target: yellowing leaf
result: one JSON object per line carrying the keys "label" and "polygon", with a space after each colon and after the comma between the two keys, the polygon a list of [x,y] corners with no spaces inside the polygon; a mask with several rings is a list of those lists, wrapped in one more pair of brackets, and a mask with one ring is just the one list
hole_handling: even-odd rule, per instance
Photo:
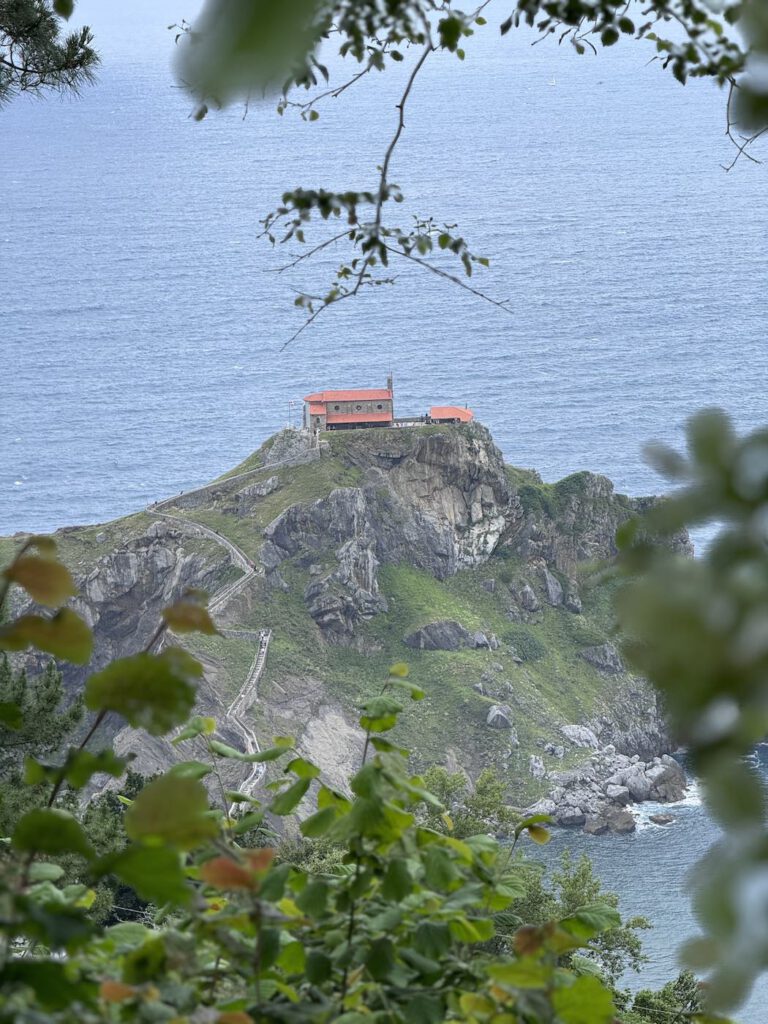
{"label": "yellowing leaf", "polygon": [[125,814],[125,829],[130,838],[152,845],[167,844],[182,849],[191,849],[218,832],[217,821],[210,815],[206,790],[198,780],[166,774],[154,780],[141,791]]}
{"label": "yellowing leaf", "polygon": [[537,825],[530,825],[527,830],[529,837],[535,842],[540,845],[548,844],[552,836],[548,830]]}
{"label": "yellowing leaf", "polygon": [[105,980],[100,984],[99,992],[101,999],[106,1002],[113,1003],[118,1003],[123,1002],[134,997],[136,993],[136,989],[134,987],[115,980]]}
{"label": "yellowing leaf", "polygon": [[389,670],[389,675],[399,678],[406,678],[409,674],[409,666],[405,663],[400,662],[391,666]]}
{"label": "yellowing leaf", "polygon": [[93,647],[93,637],[90,629],[76,613],[67,608],[62,608],[56,615],[49,619],[42,616],[31,614],[24,615],[10,624],[0,628],[0,649],[19,651],[31,646],[63,660],[78,664],[86,664],[90,659]]}
{"label": "yellowing leaf", "polygon": [[162,614],[163,619],[174,632],[182,634],[186,633],[197,632],[209,635],[220,635],[216,628],[206,608],[200,603],[186,599],[182,599],[164,610]]}
{"label": "yellowing leaf", "polygon": [[258,886],[258,882],[251,871],[228,856],[220,856],[205,862],[201,867],[199,873],[200,879],[207,884],[221,890],[255,890]]}
{"label": "yellowing leaf", "polygon": [[70,573],[66,567],[54,559],[31,554],[24,554],[13,563],[3,574],[9,581],[18,584],[38,603],[51,607],[59,607],[70,597],[75,595],[77,591]]}
{"label": "yellowing leaf", "polygon": [[254,1024],[254,1020],[249,1014],[244,1011],[226,1011],[219,1014],[217,1020],[217,1024]]}

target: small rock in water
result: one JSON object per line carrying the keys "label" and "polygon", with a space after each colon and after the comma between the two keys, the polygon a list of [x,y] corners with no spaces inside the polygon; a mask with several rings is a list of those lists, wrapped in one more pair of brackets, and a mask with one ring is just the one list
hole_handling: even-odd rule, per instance
{"label": "small rock in water", "polygon": [[672,824],[675,819],[673,815],[662,813],[649,815],[649,821],[655,824],[666,826]]}

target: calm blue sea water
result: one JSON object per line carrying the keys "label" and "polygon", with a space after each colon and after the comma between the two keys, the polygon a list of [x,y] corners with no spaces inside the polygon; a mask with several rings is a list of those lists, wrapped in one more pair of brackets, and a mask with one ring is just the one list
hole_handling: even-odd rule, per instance
{"label": "calm blue sea water", "polygon": [[[263,107],[229,111],[197,124],[167,71],[172,43],[167,25],[193,12],[194,2],[155,0],[118,5],[82,0],[77,9],[98,31],[105,60],[98,86],[76,101],[18,101],[0,113],[0,366],[0,533],[106,520],[207,480],[232,466],[288,420],[288,401],[318,387],[378,384],[393,370],[399,412],[418,413],[434,401],[467,402],[491,429],[508,459],[553,479],[581,468],[604,472],[629,494],[658,490],[661,483],[641,460],[642,445],[650,438],[679,440],[684,419],[702,404],[724,405],[743,428],[767,421],[765,169],[743,162],[728,176],[719,166],[732,155],[724,136],[723,96],[704,82],[682,88],[649,60],[651,49],[623,44],[592,59],[515,35],[501,41],[491,27],[469,45],[467,61],[436,57],[416,85],[392,171],[408,196],[407,209],[455,221],[492,268],[476,279],[490,294],[511,299],[510,317],[423,273],[400,267],[398,282],[331,311],[285,352],[280,347],[301,322],[290,287],[319,285],[342,255],[331,250],[323,264],[288,277],[269,272],[282,260],[257,240],[259,222],[287,185],[371,186],[395,117],[394,105],[407,67],[364,81],[327,107],[313,126]],[[559,840],[588,848],[607,881],[626,894],[625,908],[653,917],[651,976],[660,983],[674,971],[674,945],[690,922],[681,877],[715,831],[697,807],[689,805],[671,830],[648,829],[624,840]],[[764,991],[743,1021],[765,1019],[768,999]]]}

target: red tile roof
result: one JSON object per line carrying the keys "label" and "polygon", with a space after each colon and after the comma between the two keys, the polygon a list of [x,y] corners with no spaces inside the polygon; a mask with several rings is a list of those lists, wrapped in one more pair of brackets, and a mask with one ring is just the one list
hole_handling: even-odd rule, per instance
{"label": "red tile roof", "polygon": [[392,413],[387,411],[379,411],[377,412],[349,413],[328,413],[326,421],[329,425],[333,424],[352,423],[366,423],[373,422],[387,424],[393,421]]}
{"label": "red tile roof", "polygon": [[430,408],[429,415],[431,419],[439,420],[442,419],[456,419],[462,422],[470,422],[473,418],[473,414],[471,410],[462,407],[452,406],[436,406]]}
{"label": "red tile roof", "polygon": [[319,402],[309,402],[309,411],[310,415],[324,415],[326,411],[325,403]]}
{"label": "red tile roof", "polygon": [[392,400],[393,394],[391,390],[384,388],[378,389],[325,390],[305,396],[304,401],[312,403],[317,402],[327,403],[337,401],[384,400]]}

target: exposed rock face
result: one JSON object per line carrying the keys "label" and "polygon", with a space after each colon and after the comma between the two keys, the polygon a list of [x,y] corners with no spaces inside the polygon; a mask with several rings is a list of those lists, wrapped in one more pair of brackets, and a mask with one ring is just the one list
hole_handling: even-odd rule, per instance
{"label": "exposed rock face", "polygon": [[501,705],[495,703],[489,710],[486,721],[486,724],[492,728],[510,730],[513,728],[512,711],[509,705],[505,704]]}
{"label": "exposed rock face", "polygon": [[561,727],[562,734],[572,743],[576,746],[581,747],[597,749],[600,745],[598,738],[592,730],[586,727],[575,725],[566,725]]}
{"label": "exposed rock face", "polygon": [[542,569],[543,582],[547,601],[552,606],[557,607],[563,604],[564,596],[563,588],[560,582],[554,574],[545,565]]}
{"label": "exposed rock face", "polygon": [[[568,575],[579,562],[608,558],[616,554],[615,533],[621,522],[647,508],[653,499],[630,499],[614,493],[613,483],[605,477],[587,472],[579,472],[553,485],[553,499],[549,508],[543,509],[537,505],[526,508],[523,523],[509,542],[515,551],[527,561],[538,559],[558,571]],[[693,554],[688,535],[684,532],[673,539],[673,546],[682,553]]]}
{"label": "exposed rock face", "polygon": [[336,553],[339,563],[338,568],[325,576],[311,581],[306,588],[304,596],[309,613],[321,629],[328,640],[343,643],[351,638],[358,623],[388,609],[386,599],[380,592],[376,572],[378,562],[371,547],[355,537],[341,546]]}
{"label": "exposed rock face", "polygon": [[601,672],[611,675],[617,675],[625,672],[625,666],[617,649],[614,644],[608,642],[602,645],[586,648],[580,652],[583,659]]}
{"label": "exposed rock face", "polygon": [[[355,584],[347,587],[343,609],[337,601],[329,610],[327,598],[313,586],[307,590],[308,606],[320,628],[334,641],[349,635],[354,623],[384,609],[378,598],[375,570],[379,564],[410,564],[443,579],[459,569],[484,562],[492,554],[505,530],[522,518],[522,511],[509,485],[501,457],[483,427],[467,431],[417,435],[405,446],[398,430],[383,436],[379,433],[371,447],[362,439],[349,458],[365,470],[365,482],[359,487],[339,488],[315,502],[290,506],[265,528],[261,559],[267,571],[276,570],[284,559],[312,557],[336,544],[336,556],[341,562],[347,540],[356,541],[355,570],[343,569],[343,575],[355,577]],[[373,575],[364,586],[360,579],[364,547]],[[334,571],[331,587],[337,593],[339,578]]]}
{"label": "exposed rock face", "polygon": [[451,620],[444,620],[429,624],[404,637],[404,643],[410,648],[422,650],[435,650],[454,651],[466,647],[475,647],[474,636],[459,623]]}
{"label": "exposed rock face", "polygon": [[[213,543],[195,541],[165,520],[150,524],[145,533],[115,552],[99,559],[91,571],[77,582],[81,593],[71,605],[94,630],[96,655],[90,669],[99,668],[114,658],[141,650],[157,628],[162,608],[180,597],[185,588],[192,586],[212,591],[230,564],[226,552]],[[81,685],[86,671],[66,664],[63,669],[67,686]]]}
{"label": "exposed rock face", "polygon": [[280,481],[278,476],[271,476],[268,479],[249,484],[238,490],[236,496],[238,500],[238,514],[242,516],[247,515],[260,500],[276,491],[280,488]]}

